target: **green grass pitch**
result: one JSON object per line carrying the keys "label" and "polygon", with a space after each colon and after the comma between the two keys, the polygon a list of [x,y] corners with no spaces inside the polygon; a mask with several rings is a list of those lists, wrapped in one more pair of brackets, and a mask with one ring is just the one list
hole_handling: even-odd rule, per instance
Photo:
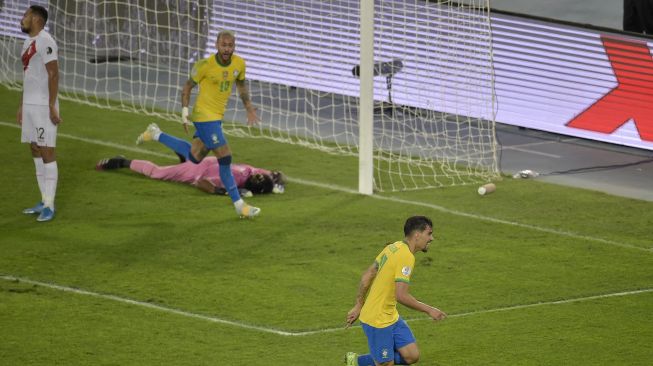
{"label": "green grass pitch", "polygon": [[[227,197],[211,196],[185,185],[150,180],[127,171],[97,172],[93,167],[99,159],[120,154],[166,164],[175,162],[171,153],[153,142],[137,149],[134,139],[154,118],[64,102],[57,149],[60,174],[54,222],[40,223],[20,212],[39,198],[28,147],[19,143],[20,131],[14,121],[20,94],[0,88],[0,203],[0,365],[340,365],[345,351],[366,352],[366,340],[360,328],[343,329],[345,315],[353,304],[360,275],[386,242],[400,239],[404,219],[419,213],[434,219],[436,239],[427,254],[418,253],[411,291],[418,299],[438,307],[451,316],[438,324],[411,310],[399,307],[417,337],[424,365],[650,365],[653,354],[653,203],[526,180],[503,179],[494,193],[480,198],[472,186],[362,196],[350,192],[356,189],[357,161],[350,157],[340,157],[261,139],[229,138],[235,161],[282,170],[291,178],[284,195],[257,196],[249,200],[263,210],[255,220],[239,220]],[[157,121],[164,130],[176,135],[184,134],[179,124]]]}

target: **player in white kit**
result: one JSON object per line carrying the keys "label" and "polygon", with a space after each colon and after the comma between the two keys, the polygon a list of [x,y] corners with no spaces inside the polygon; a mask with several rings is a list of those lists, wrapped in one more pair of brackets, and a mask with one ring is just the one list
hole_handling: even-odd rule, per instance
{"label": "player in white kit", "polygon": [[17,121],[22,127],[21,142],[29,143],[36,170],[36,176],[41,195],[41,201],[33,207],[22,210],[26,214],[39,214],[37,221],[50,221],[54,216],[55,209],[54,202],[58,178],[58,170],[55,154],[57,127],[62,120],[60,116],[57,96],[59,75],[58,66],[58,48],[53,38],[44,29],[48,16],[47,10],[41,6],[32,5],[25,12],[20,24],[22,32],[28,34],[23,46],[21,56],[24,72],[22,100],[17,113]]}

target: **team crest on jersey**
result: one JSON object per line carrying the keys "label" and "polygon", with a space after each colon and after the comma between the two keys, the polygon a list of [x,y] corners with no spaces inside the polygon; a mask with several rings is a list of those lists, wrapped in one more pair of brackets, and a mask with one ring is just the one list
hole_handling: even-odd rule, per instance
{"label": "team crest on jersey", "polygon": [[238,78],[236,77],[239,75],[239,71],[238,70],[234,70],[233,74],[234,78]]}
{"label": "team crest on jersey", "polygon": [[46,52],[48,55],[51,54],[52,54],[53,50],[51,47],[47,47]]}
{"label": "team crest on jersey", "polygon": [[388,353],[389,353],[387,349],[383,349],[382,352],[382,358],[388,358]]}
{"label": "team crest on jersey", "polygon": [[223,78],[225,81],[228,77],[228,71],[224,71],[223,74]]}
{"label": "team crest on jersey", "polygon": [[409,276],[411,272],[411,268],[408,266],[404,266],[402,269],[402,274],[405,276]]}

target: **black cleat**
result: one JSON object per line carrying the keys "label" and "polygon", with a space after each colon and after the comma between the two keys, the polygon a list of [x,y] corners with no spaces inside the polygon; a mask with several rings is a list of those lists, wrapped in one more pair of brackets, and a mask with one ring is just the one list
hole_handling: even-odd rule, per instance
{"label": "black cleat", "polygon": [[128,167],[131,162],[123,156],[118,156],[111,158],[106,158],[100,161],[96,165],[96,170],[110,170]]}

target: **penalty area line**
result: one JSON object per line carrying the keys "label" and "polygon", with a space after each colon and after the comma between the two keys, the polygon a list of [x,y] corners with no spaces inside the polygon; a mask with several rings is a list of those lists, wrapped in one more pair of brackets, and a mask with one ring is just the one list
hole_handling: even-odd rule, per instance
{"label": "penalty area line", "polygon": [[[11,282],[25,283],[59,291],[98,298],[160,311],[194,319],[231,326],[244,329],[277,335],[284,336],[308,336],[335,332],[340,331],[345,331],[344,327],[318,329],[309,331],[289,331],[253,325],[195,313],[183,310],[112,295],[99,293],[91,291],[38,281],[25,278],[8,275],[0,275],[0,279]],[[653,292],[653,288],[643,289],[596,295],[544,302],[516,305],[504,307],[466,312],[462,313],[450,314],[447,318],[458,318],[476,315],[510,311],[536,307],[558,305],[616,297],[627,296]],[[422,317],[418,318],[407,319],[408,322],[431,320],[430,318]]]}
{"label": "penalty area line", "polygon": [[[590,296],[552,301],[510,306],[506,307],[492,309],[488,309],[455,314],[454,314],[449,317],[463,317],[473,315],[509,311],[537,307],[547,305],[558,305],[602,299],[616,297],[620,297],[640,294],[645,293],[653,292],[653,288],[649,288],[643,289],[629,291],[625,291],[613,293],[602,294]],[[424,320],[428,320],[431,318],[415,318],[414,321]]]}
{"label": "penalty area line", "polygon": [[7,275],[0,275],[0,278],[8,281],[31,284],[55,290],[109,300],[131,305],[139,306],[182,316],[206,321],[214,323],[223,324],[245,329],[284,336],[289,336],[294,335],[292,332],[257,326],[210,316],[198,314],[183,310],[131,299],[120,297],[115,295],[103,294],[86,290],[68,287],[55,284],[32,280],[24,278]]}
{"label": "penalty area line", "polygon": [[[448,315],[447,318],[458,318],[500,312],[504,312],[544,306],[560,305],[578,302],[582,302],[608,298],[635,295],[645,293],[653,292],[653,288],[647,288],[649,289],[644,289],[603,294],[590,296],[543,302],[532,303],[489,309],[460,313],[456,313]],[[299,332],[292,334],[295,336],[305,336],[309,335],[333,332],[343,330],[342,326],[341,328],[330,328],[312,331]],[[406,319],[406,322],[426,321],[427,320],[432,321],[432,319],[427,317],[420,317],[418,318],[414,318]]]}
{"label": "penalty area line", "polygon": [[[543,227],[495,218],[494,217],[479,215],[455,210],[429,203],[408,200],[394,197],[375,194],[367,197],[374,199],[387,201],[415,206],[420,206],[439,211],[444,213],[468,218],[476,220],[517,227],[545,233],[604,244],[647,252],[653,253],[653,248],[645,248],[630,244],[613,241],[601,238],[594,237]],[[359,194],[357,191],[343,187],[300,179],[290,177],[288,180],[295,183],[353,194]]]}

